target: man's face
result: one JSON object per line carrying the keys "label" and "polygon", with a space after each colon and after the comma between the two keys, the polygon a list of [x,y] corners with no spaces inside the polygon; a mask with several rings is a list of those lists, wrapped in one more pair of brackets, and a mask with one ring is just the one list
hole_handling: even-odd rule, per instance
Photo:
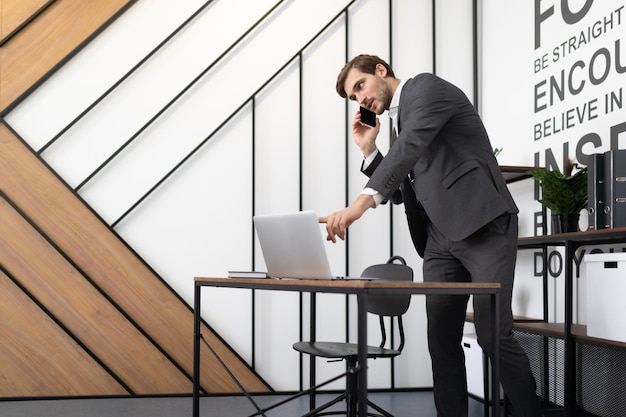
{"label": "man's face", "polygon": [[359,69],[353,68],[349,71],[344,84],[344,88],[349,99],[355,101],[360,105],[370,110],[379,115],[389,108],[392,96],[391,88],[385,79],[386,73],[384,66],[378,65],[375,75],[362,72]]}

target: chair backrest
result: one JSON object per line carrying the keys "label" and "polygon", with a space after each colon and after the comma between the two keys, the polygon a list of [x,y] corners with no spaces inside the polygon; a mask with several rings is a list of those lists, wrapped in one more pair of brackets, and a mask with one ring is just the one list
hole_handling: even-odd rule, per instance
{"label": "chair backrest", "polygon": [[[387,263],[374,265],[368,267],[362,272],[361,277],[376,278],[380,280],[393,281],[413,281],[413,271],[411,267],[407,266],[403,258],[398,256],[394,256],[387,261]],[[411,294],[402,294],[398,295],[386,295],[370,296],[368,299],[368,312],[383,316],[402,316],[408,309],[411,298]],[[396,260],[400,260],[401,264],[392,263]]]}

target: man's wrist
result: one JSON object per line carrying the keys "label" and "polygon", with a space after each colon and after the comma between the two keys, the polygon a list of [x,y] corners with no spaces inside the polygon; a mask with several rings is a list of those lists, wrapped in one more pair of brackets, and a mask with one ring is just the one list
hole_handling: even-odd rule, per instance
{"label": "man's wrist", "polygon": [[366,189],[356,198],[355,203],[360,207],[361,207],[363,212],[370,208],[376,208],[378,204],[374,195],[368,192],[371,190],[378,194],[375,190],[370,189]]}
{"label": "man's wrist", "polygon": [[362,148],[361,151],[362,149],[363,156],[366,160],[371,158],[373,154],[377,153],[378,150],[376,146],[374,146],[372,147]]}
{"label": "man's wrist", "polygon": [[365,165],[366,167],[370,165],[375,158],[379,151],[376,147],[370,154],[366,156],[364,154],[364,159]]}

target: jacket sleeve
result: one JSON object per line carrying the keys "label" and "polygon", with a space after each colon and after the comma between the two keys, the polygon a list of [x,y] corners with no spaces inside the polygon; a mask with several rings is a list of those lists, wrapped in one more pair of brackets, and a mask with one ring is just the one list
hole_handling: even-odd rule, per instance
{"label": "jacket sleeve", "polygon": [[[381,152],[379,150],[373,161],[366,167],[364,167],[365,163],[363,162],[361,166],[361,172],[365,174],[369,178],[375,172],[376,168],[384,158]],[[402,194],[399,189],[391,195],[389,199],[385,199],[381,204],[386,204],[390,199],[393,204],[399,204],[403,203],[403,199]]]}

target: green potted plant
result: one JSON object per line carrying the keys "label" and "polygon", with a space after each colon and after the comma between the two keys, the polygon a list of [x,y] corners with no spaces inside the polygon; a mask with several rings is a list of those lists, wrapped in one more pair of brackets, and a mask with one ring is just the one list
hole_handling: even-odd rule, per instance
{"label": "green potted plant", "polygon": [[[551,210],[552,220],[552,232],[557,233],[578,231],[578,222],[581,210],[587,207],[588,195],[587,176],[587,167],[580,167],[570,159],[567,159],[564,164],[564,174],[558,171],[542,170],[534,170],[528,171],[538,183],[542,191],[541,197],[538,201]],[[577,172],[572,174],[575,168]]]}

